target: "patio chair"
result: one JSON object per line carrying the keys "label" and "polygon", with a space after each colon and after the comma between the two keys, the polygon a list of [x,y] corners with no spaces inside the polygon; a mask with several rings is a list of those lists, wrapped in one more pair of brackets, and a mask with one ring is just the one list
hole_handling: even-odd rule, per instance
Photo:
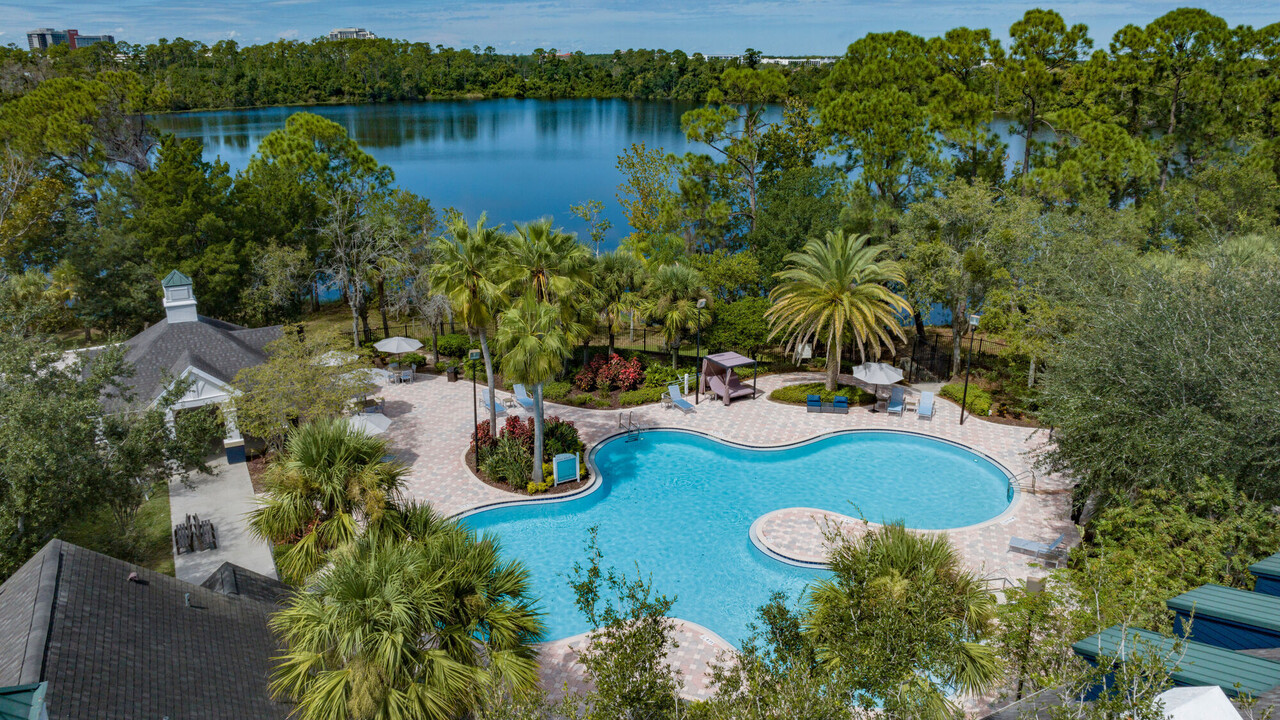
{"label": "patio chair", "polygon": [[814,412],[821,413],[823,410],[820,396],[815,394],[808,394],[806,400],[807,412]]}
{"label": "patio chair", "polygon": [[832,412],[840,414],[847,414],[849,410],[848,399],[845,395],[837,395],[833,397],[832,408],[831,407]]}
{"label": "patio chair", "polygon": [[405,370],[400,373],[400,383],[413,383],[413,370]]}
{"label": "patio chair", "polygon": [[517,383],[513,387],[516,402],[521,406],[532,412],[535,406],[535,402],[528,393],[526,388],[523,384]]}
{"label": "patio chair", "polygon": [[489,394],[488,388],[481,388],[482,407],[486,413],[491,407],[497,416],[502,416],[506,415],[506,408],[500,403],[495,403]]}
{"label": "patio chair", "polygon": [[892,386],[891,393],[887,406],[887,412],[891,414],[903,415],[905,399],[905,392],[903,386]]}
{"label": "patio chair", "polygon": [[1064,533],[1051,543],[1045,543],[1012,536],[1010,540],[1010,549],[1033,555],[1034,559],[1056,561],[1062,555],[1065,548],[1061,547],[1067,535]]}
{"label": "patio chair", "polygon": [[677,385],[673,384],[668,386],[668,392],[670,396],[672,404],[686,414],[694,411],[694,406],[682,398],[680,391]]}
{"label": "patio chair", "polygon": [[932,419],[934,411],[934,393],[929,391],[923,391],[917,409],[917,417],[925,419]]}

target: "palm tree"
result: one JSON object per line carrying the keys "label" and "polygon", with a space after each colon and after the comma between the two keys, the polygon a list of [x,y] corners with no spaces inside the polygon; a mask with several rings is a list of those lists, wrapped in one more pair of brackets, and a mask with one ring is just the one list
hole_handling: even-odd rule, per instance
{"label": "palm tree", "polygon": [[711,324],[711,312],[698,313],[697,300],[710,300],[710,295],[697,271],[686,266],[676,264],[663,266],[653,273],[645,287],[645,297],[644,312],[650,319],[659,322],[672,353],[672,368],[676,370],[678,350],[685,336]]}
{"label": "palm tree", "polygon": [[800,347],[820,338],[827,346],[827,390],[836,390],[845,331],[852,330],[860,358],[879,358],[882,346],[892,346],[892,337],[904,338],[899,321],[902,312],[911,312],[908,302],[886,287],[886,283],[905,283],[904,271],[896,261],[879,261],[887,246],[867,244],[868,236],[847,236],[841,231],[830,231],[823,240],[810,239],[800,251],[788,254],[784,260],[789,266],[774,275],[782,282],[771,292],[772,307],[766,312],[771,338],[781,335],[789,336],[788,349],[798,354]]}
{"label": "palm tree", "polygon": [[963,569],[960,556],[944,534],[917,534],[896,523],[869,531],[856,541],[844,535],[836,536],[830,559],[831,578],[818,580],[805,597],[805,634],[817,649],[820,662],[833,674],[850,683],[858,695],[881,705],[890,712],[911,707],[923,717],[954,718],[957,710],[947,696],[953,689],[965,694],[981,694],[995,687],[1002,674],[994,648],[984,643],[994,632],[996,601],[978,576]]}
{"label": "palm tree", "polygon": [[264,481],[265,491],[249,515],[249,526],[253,534],[272,543],[288,545],[287,549],[276,556],[283,577],[296,582],[302,581],[323,564],[331,551],[355,540],[361,525],[378,526],[394,512],[395,501],[407,472],[405,466],[383,460],[389,454],[386,441],[352,430],[344,419],[321,419],[306,424],[293,431],[287,439],[283,453],[268,467]]}
{"label": "palm tree", "polygon": [[602,322],[607,326],[608,338],[608,351],[611,356],[614,352],[615,334],[620,328],[621,315],[625,312],[629,312],[633,315],[639,304],[639,291],[643,285],[644,277],[644,265],[635,255],[619,249],[606,254],[600,258],[596,269],[596,287],[600,294],[601,308],[600,313]]}
{"label": "palm tree", "polygon": [[533,389],[535,431],[531,481],[537,483],[543,480],[542,466],[544,417],[542,393],[543,384],[557,376],[571,350],[576,328],[565,322],[562,311],[554,305],[537,300],[531,291],[519,300],[501,316],[498,329],[498,345],[502,353],[501,364],[503,375],[508,380],[530,385]]}
{"label": "palm tree", "polygon": [[587,247],[577,242],[577,236],[552,227],[550,217],[516,226],[508,250],[501,263],[508,287],[531,290],[539,302],[560,303],[577,293],[592,294],[592,255]]}
{"label": "palm tree", "polygon": [[517,561],[503,562],[496,539],[477,536],[454,521],[442,519],[425,506],[411,506],[403,511],[403,523],[396,532],[371,531],[334,556],[333,563],[316,576],[313,591],[298,593],[271,620],[271,627],[286,643],[272,677],[272,691],[296,701],[295,716],[304,720],[398,718],[409,720],[450,720],[466,716],[488,692],[526,692],[538,686],[535,646],[545,629],[533,602],[527,570]]}
{"label": "palm tree", "polygon": [[[450,300],[456,314],[471,331],[477,333],[481,345],[490,399],[495,397],[495,380],[492,360],[487,340],[487,329],[506,300],[498,280],[499,260],[511,245],[509,234],[496,227],[485,227],[486,217],[483,213],[473,228],[460,216],[454,217],[448,225],[448,237],[442,237],[436,244],[435,264],[431,274],[432,284]],[[488,410],[491,427],[497,429],[496,408],[491,405]]]}

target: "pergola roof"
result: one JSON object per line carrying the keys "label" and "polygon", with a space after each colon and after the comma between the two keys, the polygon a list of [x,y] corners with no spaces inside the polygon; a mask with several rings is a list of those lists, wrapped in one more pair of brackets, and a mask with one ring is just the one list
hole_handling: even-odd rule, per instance
{"label": "pergola roof", "polygon": [[705,360],[709,361],[724,368],[731,368],[754,364],[755,361],[738,353],[729,351],[705,356]]}

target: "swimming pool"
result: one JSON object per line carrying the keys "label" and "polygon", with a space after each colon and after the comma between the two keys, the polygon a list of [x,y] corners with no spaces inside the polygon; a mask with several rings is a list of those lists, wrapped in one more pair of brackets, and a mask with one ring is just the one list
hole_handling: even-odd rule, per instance
{"label": "swimming pool", "polygon": [[507,556],[521,559],[531,571],[534,591],[547,615],[548,641],[589,630],[577,611],[568,582],[574,563],[583,561],[588,528],[597,526],[605,564],[634,577],[637,570],[651,576],[655,592],[678,596],[673,615],[708,627],[736,645],[745,639],[756,610],[777,590],[794,600],[806,584],[824,572],[787,565],[761,553],[748,538],[751,523],[766,512],[791,507],[812,507],[881,522],[901,520],[914,529],[960,528],[994,518],[1010,505],[1009,482],[1004,471],[982,456],[947,442],[913,434],[878,431],[849,431],[778,449],[747,448],[682,430],[651,430],[632,443],[618,436],[595,447],[592,458],[602,481],[593,492],[571,500],[499,507],[467,516],[463,522],[477,531],[497,533]]}

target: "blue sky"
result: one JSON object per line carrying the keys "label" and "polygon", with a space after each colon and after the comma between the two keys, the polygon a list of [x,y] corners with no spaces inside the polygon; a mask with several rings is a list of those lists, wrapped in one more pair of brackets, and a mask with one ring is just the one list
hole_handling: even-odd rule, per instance
{"label": "blue sky", "polygon": [[[946,0],[742,0],[471,0],[467,2],[441,2],[434,0],[15,0],[0,0],[0,44],[15,43],[25,47],[25,31],[37,27],[77,28],[84,33],[114,33],[120,41],[146,42],[179,36],[211,43],[228,37],[247,45],[282,38],[309,39],[338,26],[361,26],[383,36],[461,47],[492,45],[501,52],[527,52],[538,47],[597,52],[636,47],[682,49],[691,52],[737,52],[750,46],[771,54],[837,54],[866,32],[903,29],[929,36],[955,26],[988,27],[1003,37],[1009,25],[1030,7],[1045,6],[1058,10],[1070,22],[1086,22],[1097,45],[1104,47],[1115,30],[1131,22],[1142,24],[1184,3],[1147,0],[1068,0],[1046,3]],[[1205,5],[1232,24],[1266,25],[1280,20],[1280,4],[1272,0],[1226,0]]]}

